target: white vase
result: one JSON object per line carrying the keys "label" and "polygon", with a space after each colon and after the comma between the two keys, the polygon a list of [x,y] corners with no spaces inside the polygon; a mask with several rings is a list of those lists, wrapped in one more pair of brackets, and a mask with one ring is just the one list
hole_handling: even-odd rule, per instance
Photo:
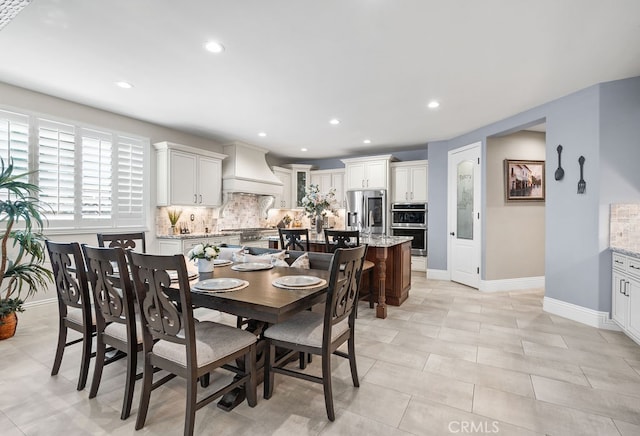
{"label": "white vase", "polygon": [[202,259],[198,259],[198,272],[201,273],[210,273],[214,271],[214,261],[212,260]]}

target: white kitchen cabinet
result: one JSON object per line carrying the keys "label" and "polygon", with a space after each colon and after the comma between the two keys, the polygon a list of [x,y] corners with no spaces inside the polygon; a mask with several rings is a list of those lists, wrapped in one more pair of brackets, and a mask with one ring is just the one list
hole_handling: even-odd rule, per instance
{"label": "white kitchen cabinet", "polygon": [[428,202],[428,163],[426,160],[418,161],[400,162],[391,164],[391,190],[393,203],[412,202]]}
{"label": "white kitchen cabinet", "polygon": [[302,199],[306,194],[307,189],[310,183],[310,175],[311,165],[303,164],[287,164],[286,167],[292,170],[291,201],[291,208],[298,208],[302,207]]}
{"label": "white kitchen cabinet", "polygon": [[613,253],[612,260],[612,318],[622,329],[625,333],[635,341],[640,344],[640,259],[635,257],[625,255],[618,253]]}
{"label": "white kitchen cabinet", "polygon": [[225,243],[229,245],[240,245],[240,239],[239,235],[215,236],[212,235],[195,238],[188,237],[182,238],[158,239],[159,254],[164,255],[170,255],[182,253],[184,255],[196,245],[208,243],[214,245],[219,245]]}
{"label": "white kitchen cabinet", "polygon": [[371,157],[343,159],[342,161],[345,165],[346,190],[361,189],[389,189],[389,180],[390,162],[392,158],[391,154],[382,156],[375,156]]}
{"label": "white kitchen cabinet", "polygon": [[345,202],[344,187],[344,176],[345,172],[344,169],[332,169],[330,170],[318,170],[310,171],[310,184],[314,185],[318,185],[321,193],[328,193],[330,189],[334,188],[336,200],[340,207],[342,208],[346,206]]}
{"label": "white kitchen cabinet", "polygon": [[273,167],[272,170],[274,174],[283,184],[282,188],[282,192],[280,195],[276,195],[273,207],[277,209],[288,209],[292,207],[292,172],[290,169],[278,167]]}
{"label": "white kitchen cabinet", "polygon": [[221,205],[222,171],[222,161],[226,155],[168,142],[155,143],[157,162],[157,206],[179,205],[184,206],[205,206],[212,207]]}

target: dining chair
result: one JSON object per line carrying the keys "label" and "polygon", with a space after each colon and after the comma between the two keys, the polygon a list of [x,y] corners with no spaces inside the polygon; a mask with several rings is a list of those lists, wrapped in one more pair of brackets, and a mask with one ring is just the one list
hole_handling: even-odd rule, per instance
{"label": "dining chair", "polygon": [[[56,351],[51,376],[58,374],[66,346],[82,343],[82,352],[77,390],[83,390],[87,380],[92,348],[92,339],[96,329],[96,322],[95,313],[92,307],[89,288],[83,255],[80,246],[77,242],[69,243],[58,243],[46,240],[46,245],[52,268],[57,294],[59,317],[59,331]],[[68,328],[81,333],[81,338],[67,342]]]}
{"label": "dining chair", "polygon": [[144,232],[131,232],[129,233],[98,233],[97,238],[99,247],[120,247],[126,249],[130,249],[144,253],[146,253],[146,240]]}
{"label": "dining chair", "polygon": [[[338,248],[348,248],[360,245],[360,232],[358,231],[334,230],[324,229],[326,253],[333,253]],[[363,272],[368,272],[368,282],[369,286],[368,293],[369,307],[372,308],[374,307],[374,270],[374,263],[365,259],[363,267]]]}
{"label": "dining chair", "polygon": [[[135,296],[124,251],[121,247],[109,248],[90,247],[83,244],[82,248],[85,256],[88,280],[93,291],[93,299],[96,310],[96,358],[89,398],[95,398],[101,381],[104,366],[126,356],[127,361],[126,370],[124,396],[120,419],[127,419],[130,414],[136,378],[137,358],[138,351],[142,351],[142,334],[135,311]],[[105,359],[107,345],[120,352],[109,359]]]}
{"label": "dining chair", "polygon": [[[250,407],[256,406],[256,334],[225,325],[207,321],[196,321],[193,316],[191,292],[184,256],[180,254],[168,256],[150,255],[127,251],[134,287],[141,316],[144,361],[142,390],[136,423],[136,431],[144,426],[149,406],[151,391],[178,375],[186,380],[186,403],[184,435],[193,435],[196,410],[238,387],[243,387]],[[198,401],[197,396],[198,379],[218,368],[224,368],[237,374],[230,383]],[[158,381],[153,381],[153,370],[155,366],[171,373]],[[244,357],[244,370],[228,364],[237,359]],[[169,272],[177,273],[177,281],[172,285]]]}
{"label": "dining chair", "polygon": [[[355,319],[354,307],[358,300],[359,283],[366,249],[366,244],[358,247],[336,250],[331,265],[324,314],[311,311],[301,311],[285,321],[274,325],[265,330],[264,335],[268,342],[266,349],[264,385],[264,396],[267,400],[272,396],[274,387],[274,372],[318,383],[323,384],[326,411],[329,421],[335,421],[331,375],[331,355],[335,354],[348,359],[350,365],[352,380],[355,387],[359,387],[356,363],[354,335]],[[284,367],[299,352],[320,355],[322,362],[322,376],[319,377]],[[276,347],[290,350],[276,360]],[[337,348],[348,341],[348,352],[344,353]]]}
{"label": "dining chair", "polygon": [[309,229],[288,229],[278,228],[279,235],[280,239],[280,248],[284,250],[291,250],[310,251],[309,246]]}

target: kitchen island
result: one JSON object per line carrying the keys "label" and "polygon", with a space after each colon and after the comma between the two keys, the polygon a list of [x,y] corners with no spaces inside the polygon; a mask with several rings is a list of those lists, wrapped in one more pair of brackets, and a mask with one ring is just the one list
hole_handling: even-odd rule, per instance
{"label": "kitchen island", "polygon": [[[366,259],[375,264],[372,282],[371,284],[367,274],[363,275],[361,288],[371,290],[377,303],[375,315],[379,318],[387,318],[387,303],[398,307],[407,299],[411,285],[411,237],[371,235],[372,236],[361,235],[360,242],[368,245]],[[310,251],[319,252],[325,252],[325,241],[323,235],[310,234]],[[279,248],[279,237],[269,237],[269,248]]]}

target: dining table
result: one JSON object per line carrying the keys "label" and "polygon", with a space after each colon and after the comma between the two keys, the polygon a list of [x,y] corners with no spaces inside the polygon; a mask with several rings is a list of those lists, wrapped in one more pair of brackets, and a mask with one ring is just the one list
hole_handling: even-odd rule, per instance
{"label": "dining table", "polygon": [[[200,273],[198,278],[191,281],[192,290],[191,299],[193,306],[216,310],[237,316],[238,320],[237,325],[255,334],[258,338],[257,361],[259,382],[262,382],[263,372],[259,370],[264,367],[264,353],[266,341],[261,335],[268,326],[281,322],[301,311],[309,309],[314,305],[325,301],[330,274],[328,270],[293,268],[268,265],[256,270],[237,271],[233,266],[243,264],[231,264],[224,266],[216,266],[212,273]],[[234,279],[249,282],[239,289],[207,290],[197,289],[198,283],[205,283],[208,279]],[[226,411],[230,411],[245,399],[244,389],[236,389],[222,397],[217,406]],[[292,276],[303,278],[318,278],[320,282],[309,286],[292,286],[286,289],[278,286],[277,282]],[[239,360],[237,364],[241,366],[243,362]]]}

